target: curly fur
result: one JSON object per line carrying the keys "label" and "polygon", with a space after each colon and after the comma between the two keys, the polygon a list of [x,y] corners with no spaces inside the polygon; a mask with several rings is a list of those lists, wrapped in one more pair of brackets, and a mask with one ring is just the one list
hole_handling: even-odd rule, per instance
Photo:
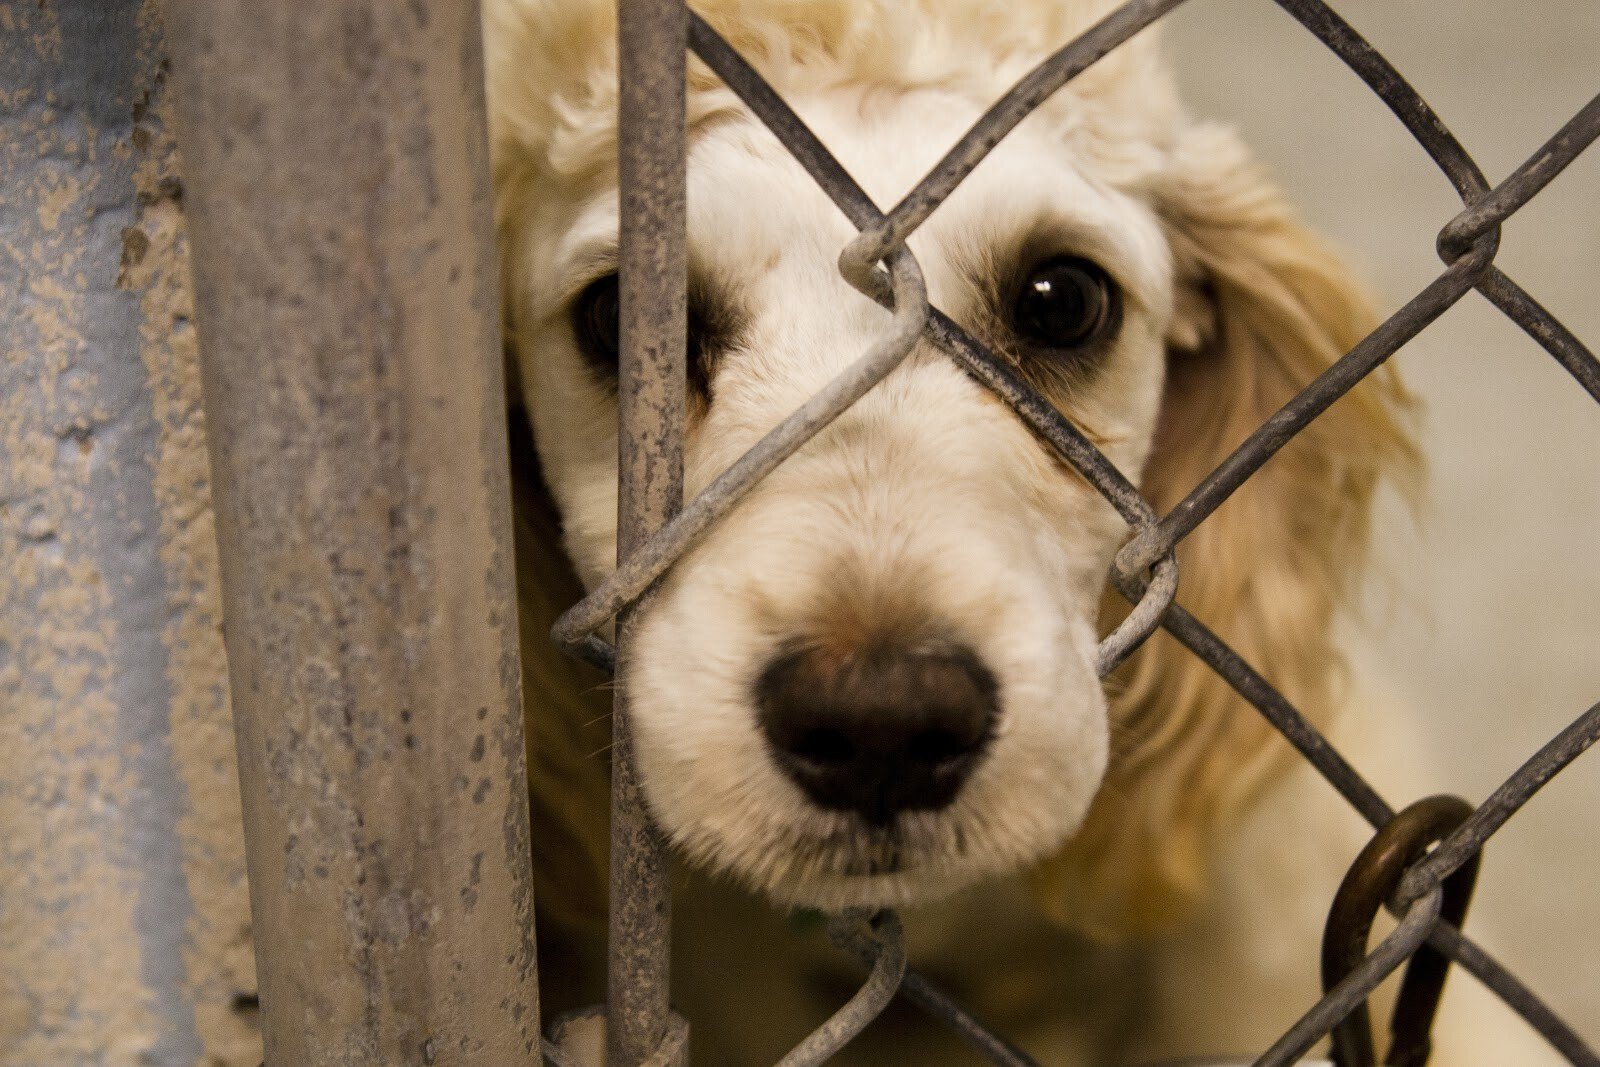
{"label": "curly fur", "polygon": [[[1243,863],[1237,841],[1261,837],[1262,794],[1309,792],[1291,784],[1289,748],[1216,674],[1164,634],[1064,717],[1073,727],[1027,727],[1001,767],[1021,783],[979,781],[965,838],[981,837],[991,854],[980,863],[944,842],[946,823],[932,817],[910,836],[930,840],[926,865],[863,890],[810,869],[793,837],[826,840],[832,825],[790,814],[798,804],[775,775],[749,771],[761,753],[747,745],[735,698],[709,684],[697,712],[720,745],[683,754],[650,751],[692,745],[681,732],[640,733],[649,793],[668,830],[691,859],[725,871],[787,904],[909,903],[958,890],[971,881],[1025,870],[1037,905],[1058,927],[1107,941],[1171,939],[1179,960],[1154,984],[1172,996],[1178,978],[1197,969],[1211,976],[1250,972],[1265,991],[1309,993],[1240,946],[1207,951],[1199,964],[1184,931],[1210,924],[1242,942],[1236,925],[1218,918],[1219,863]],[[937,304],[972,305],[972,274],[1026,221],[997,190],[1058,149],[1080,190],[1074,239],[1103,242],[1136,303],[1128,349],[1144,344],[1152,358],[1119,354],[1098,385],[1052,393],[1164,512],[1252,430],[1361,337],[1374,322],[1366,297],[1336,254],[1301,223],[1229,131],[1185,116],[1148,30],[1077,78],[1025,124],[913,240]],[[518,488],[540,906],[572,926],[602,914],[607,692],[542,640],[553,615],[579,594],[566,557],[586,585],[601,579],[614,552],[614,404],[560,367],[572,361],[562,308],[607,263],[604,240],[615,219],[615,13],[591,0],[493,0],[485,6],[499,233],[505,258],[506,307],[524,397],[559,521],[544,505],[536,474]],[[917,359],[789,463],[665,582],[627,683],[647,709],[681,700],[686,681],[654,663],[682,656],[680,631],[695,631],[720,649],[707,677],[744,672],[770,629],[816,600],[822,564],[778,564],[760,546],[783,541],[797,498],[853,500],[860,514],[891,510],[932,546],[920,559],[954,558],[970,565],[955,579],[921,563],[917,578],[956,617],[1055,618],[971,578],[1006,555],[969,549],[958,531],[941,542],[939,509],[920,506],[944,474],[906,458],[928,440],[889,443],[900,405],[949,398],[942,419],[914,423],[963,464],[968,439],[1003,451],[1021,488],[989,499],[999,508],[1036,490],[1044,502],[1027,504],[1062,529],[1073,554],[1040,557],[1084,605],[1085,630],[996,644],[994,655],[1037,666],[1105,632],[1125,608],[1102,592],[1104,567],[1123,532],[1078,481],[939,359]],[[1412,403],[1395,375],[1377,372],[1281,451],[1180,546],[1180,602],[1255,665],[1320,727],[1349,703],[1334,623],[1347,605],[1364,556],[1372,495],[1383,480],[1409,489],[1419,462],[1407,432]],[[890,203],[967,121],[1034,64],[1114,6],[1106,0],[713,0],[695,5],[833,143],[834,131],[861,166],[851,168],[881,201]],[[828,264],[849,228],[829,220],[814,238],[797,223],[773,240],[780,252],[761,252],[762,226],[831,210],[795,185],[762,215],[693,214],[713,174],[771,166],[771,145],[743,121],[741,104],[704,68],[692,62],[690,91],[692,240],[749,249],[725,283],[766,309],[760,276],[784,255]],[[758,327],[711,406],[695,420],[689,454],[689,483],[701,485],[840,365],[818,355],[784,361],[763,352]],[[869,150],[850,145],[851,123],[931,122],[925,160],[907,161],[902,174],[874,169]],[[875,617],[899,612],[906,582],[861,564],[855,586],[884,585],[876,599],[854,588],[823,615]],[[840,302],[833,332],[795,319],[787,328],[830,352],[881,330],[881,312]],[[1312,866],[1330,879],[1360,840],[1342,813],[1316,815],[1330,830],[1324,856]],[[852,433],[889,469],[897,496],[862,487],[868,469],[849,460]],[[1217,1042],[1240,1044],[1291,1020],[1262,1009],[1260,1020],[1214,1029]],[[782,292],[799,303],[838,284],[820,268]],[[1217,1051],[1157,1039],[1156,1023],[1135,1046],[1160,1051]],[[1051,746],[1107,752],[1061,764]],[[1221,994],[1187,996],[1191,1020]],[[934,116],[967,108],[955,125],[937,126]],[[1051,804],[1076,814],[1043,819]]]}

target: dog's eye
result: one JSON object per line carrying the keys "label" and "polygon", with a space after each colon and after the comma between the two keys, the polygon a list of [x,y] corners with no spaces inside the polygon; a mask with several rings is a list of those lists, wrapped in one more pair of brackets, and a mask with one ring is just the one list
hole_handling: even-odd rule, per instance
{"label": "dog's eye", "polygon": [[[594,371],[613,381],[618,373],[620,338],[620,303],[618,276],[614,272],[589,283],[570,308],[571,323],[580,349],[585,359]],[[699,294],[691,287],[688,314],[687,356],[690,388],[703,397],[708,397],[713,355],[718,346],[726,343],[729,330],[714,313],[709,312]]]}
{"label": "dog's eye", "polygon": [[572,324],[580,350],[593,369],[614,377],[617,373],[620,339],[619,308],[619,288],[617,276],[613,273],[595,280],[583,290],[571,308]]}
{"label": "dog's eye", "polygon": [[1042,261],[1026,274],[1012,310],[1012,327],[1022,340],[1041,349],[1056,351],[1071,351],[1083,348],[1116,326],[1119,315],[1119,292],[1105,271],[1096,263],[1077,256],[1061,256]]}

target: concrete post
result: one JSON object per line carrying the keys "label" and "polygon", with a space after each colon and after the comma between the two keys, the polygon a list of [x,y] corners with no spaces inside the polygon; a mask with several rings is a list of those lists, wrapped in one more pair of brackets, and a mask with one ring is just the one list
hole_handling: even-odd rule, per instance
{"label": "concrete post", "polygon": [[167,13],[195,263],[202,355],[266,1049],[272,1064],[536,1063],[539,1025],[500,341],[477,4],[353,0],[290,4],[255,0],[168,0]]}
{"label": "concrete post", "polygon": [[255,983],[197,359],[192,328],[182,193],[167,117],[160,22],[154,0],[0,0],[0,1064],[192,1063],[255,1067],[262,1053],[254,1017]]}

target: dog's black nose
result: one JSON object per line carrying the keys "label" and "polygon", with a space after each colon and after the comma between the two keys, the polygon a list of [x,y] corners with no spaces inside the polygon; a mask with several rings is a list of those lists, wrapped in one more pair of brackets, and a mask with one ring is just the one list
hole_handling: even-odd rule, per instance
{"label": "dog's black nose", "polygon": [[886,647],[842,655],[812,647],[784,651],[770,663],[757,683],[758,718],[778,764],[819,806],[856,812],[873,825],[885,825],[903,810],[938,810],[952,802],[992,738],[999,709],[996,680],[974,652],[962,646],[942,646],[928,651]]}

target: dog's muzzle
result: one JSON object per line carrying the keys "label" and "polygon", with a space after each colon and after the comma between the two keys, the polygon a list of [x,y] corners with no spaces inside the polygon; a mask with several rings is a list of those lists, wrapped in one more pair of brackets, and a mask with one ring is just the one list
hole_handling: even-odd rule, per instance
{"label": "dog's muzzle", "polygon": [[858,813],[870,826],[887,826],[901,811],[938,810],[950,804],[985,753],[999,717],[998,685],[976,653],[962,645],[942,644],[917,648],[889,645],[841,651],[810,645],[786,648],[771,661],[755,685],[759,720],[775,763],[821,808]]}

